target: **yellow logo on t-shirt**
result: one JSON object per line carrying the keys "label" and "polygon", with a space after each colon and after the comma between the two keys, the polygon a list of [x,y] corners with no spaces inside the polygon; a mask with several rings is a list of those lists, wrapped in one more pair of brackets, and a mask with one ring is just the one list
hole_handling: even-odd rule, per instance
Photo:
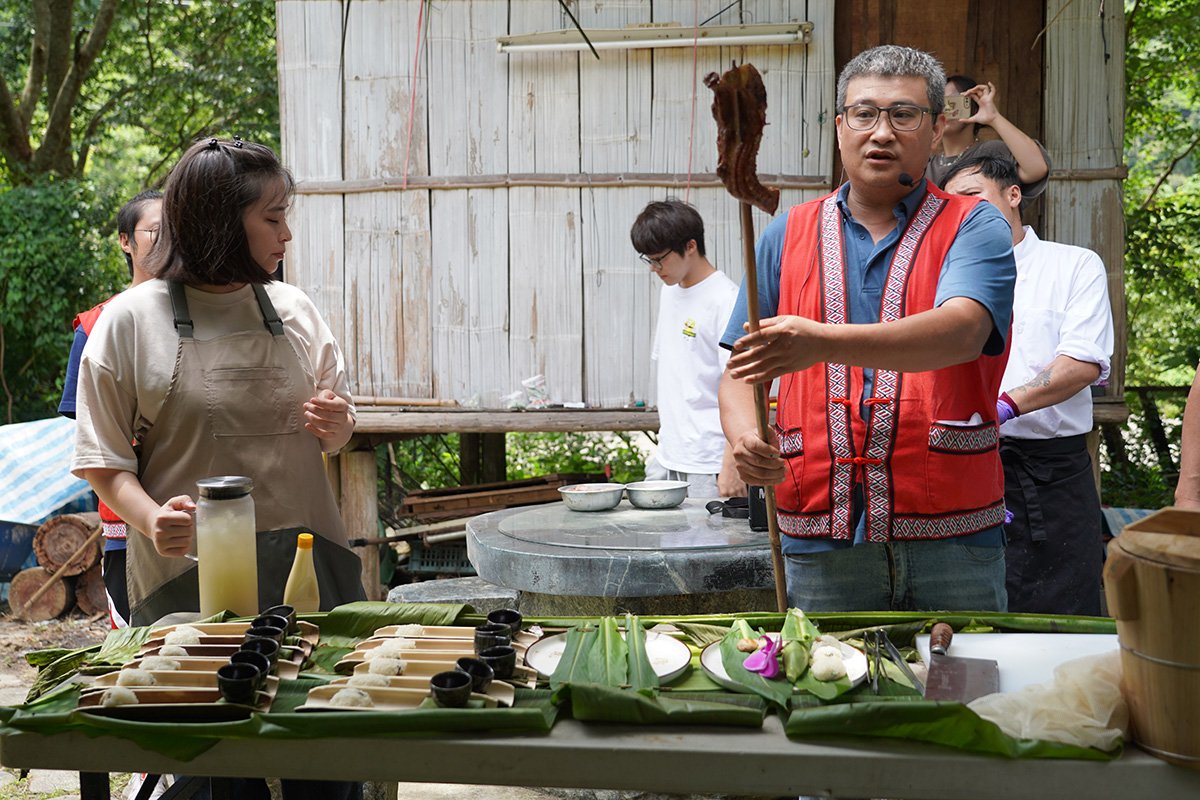
{"label": "yellow logo on t-shirt", "polygon": [[690,318],[685,321],[682,330],[682,334],[688,337],[695,338],[697,324],[695,320]]}

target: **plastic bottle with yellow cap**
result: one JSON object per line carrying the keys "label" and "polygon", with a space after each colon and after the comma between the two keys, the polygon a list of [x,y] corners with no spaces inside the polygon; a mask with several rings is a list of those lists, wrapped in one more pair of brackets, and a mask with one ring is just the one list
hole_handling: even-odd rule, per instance
{"label": "plastic bottle with yellow cap", "polygon": [[297,548],[293,564],[284,589],[283,602],[294,607],[297,612],[314,612],[320,610],[320,597],[313,557],[313,535],[309,533],[300,533],[297,538]]}

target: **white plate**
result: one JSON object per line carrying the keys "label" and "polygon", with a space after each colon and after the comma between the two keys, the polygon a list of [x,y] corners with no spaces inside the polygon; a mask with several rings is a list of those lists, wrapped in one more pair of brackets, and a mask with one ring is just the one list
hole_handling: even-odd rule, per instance
{"label": "white plate", "polygon": [[[661,683],[668,683],[681,675],[689,666],[691,659],[691,650],[684,643],[667,635],[654,631],[646,631],[646,654],[654,671]],[[525,654],[525,664],[537,670],[544,678],[552,675],[562,657],[566,644],[566,633],[544,638],[529,646]]]}
{"label": "white plate", "polygon": [[[701,653],[700,662],[703,669],[712,680],[722,686],[736,692],[748,692],[744,687],[730,679],[722,661],[719,641],[709,644]],[[864,653],[843,642],[839,642],[846,671],[852,687],[862,682],[867,676],[868,663]],[[766,633],[768,637],[777,640],[779,633]]]}

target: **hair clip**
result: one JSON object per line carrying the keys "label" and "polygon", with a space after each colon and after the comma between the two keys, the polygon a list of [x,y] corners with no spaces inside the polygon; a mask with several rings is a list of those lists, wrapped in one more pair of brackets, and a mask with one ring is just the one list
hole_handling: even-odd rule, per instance
{"label": "hair clip", "polygon": [[209,150],[215,150],[219,148],[219,143],[218,139],[214,137],[209,139],[207,146]]}
{"label": "hair clip", "polygon": [[234,147],[240,149],[244,147],[244,143],[239,135],[234,135],[232,143]]}

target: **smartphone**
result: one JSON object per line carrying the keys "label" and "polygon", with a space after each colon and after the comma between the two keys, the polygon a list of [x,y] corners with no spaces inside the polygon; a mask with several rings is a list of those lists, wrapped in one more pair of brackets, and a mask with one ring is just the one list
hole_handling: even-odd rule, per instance
{"label": "smartphone", "polygon": [[944,110],[945,118],[949,120],[959,120],[971,117],[970,99],[962,95],[947,95],[945,98],[945,106]]}

